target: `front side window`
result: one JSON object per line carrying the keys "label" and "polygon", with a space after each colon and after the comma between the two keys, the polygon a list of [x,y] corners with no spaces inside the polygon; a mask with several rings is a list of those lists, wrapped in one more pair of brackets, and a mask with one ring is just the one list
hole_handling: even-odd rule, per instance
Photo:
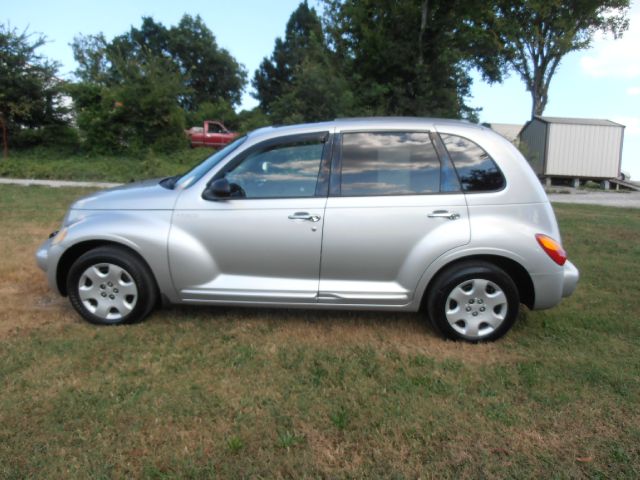
{"label": "front side window", "polygon": [[341,174],[341,196],[413,195],[439,192],[441,169],[440,162],[432,143],[428,132],[393,132],[369,133],[346,133],[342,135]]}
{"label": "front side window", "polygon": [[284,144],[251,153],[236,166],[226,173],[225,177],[232,186],[234,192],[234,196],[246,198],[277,198],[314,197],[323,153],[324,142],[317,140],[303,142]]}
{"label": "front side window", "polygon": [[501,190],[505,185],[505,179],[494,161],[484,149],[470,140],[459,136],[448,134],[440,134],[440,135],[458,174],[463,191],[468,192],[481,192]]}

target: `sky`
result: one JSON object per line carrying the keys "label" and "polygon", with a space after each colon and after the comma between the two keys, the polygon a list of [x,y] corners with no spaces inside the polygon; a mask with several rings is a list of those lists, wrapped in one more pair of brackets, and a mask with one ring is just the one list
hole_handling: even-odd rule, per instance
{"label": "sky", "polygon": [[[167,26],[176,25],[183,14],[200,15],[216,37],[218,44],[229,51],[246,68],[250,79],[263,58],[271,54],[276,37],[283,36],[287,20],[301,0],[236,0],[232,2],[219,0],[176,2],[141,0],[111,0],[106,2],[91,0],[22,0],[18,1],[2,0],[0,22],[21,30],[42,33],[49,41],[39,52],[61,63],[60,77],[69,78],[76,67],[70,45],[75,35],[103,33],[109,39],[125,32],[133,25],[140,26],[142,16],[150,16]],[[589,50],[571,53],[564,58],[551,84],[549,101],[544,114],[550,116],[594,118],[608,119],[625,125],[622,169],[636,180],[640,180],[640,0],[633,0],[630,15],[630,28],[620,40],[598,36]],[[481,108],[480,122],[524,124],[530,117],[531,99],[519,77],[512,73],[502,84],[487,85],[476,74],[469,105]],[[242,107],[250,108],[258,104],[250,95],[250,85],[243,97]]]}

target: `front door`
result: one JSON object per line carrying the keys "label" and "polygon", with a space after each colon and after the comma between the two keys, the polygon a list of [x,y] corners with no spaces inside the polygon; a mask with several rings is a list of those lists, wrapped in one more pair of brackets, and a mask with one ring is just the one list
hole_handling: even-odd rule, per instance
{"label": "front door", "polygon": [[319,181],[322,163],[327,161],[325,148],[327,135],[323,133],[294,137],[258,145],[241,154],[217,174],[215,179],[223,177],[231,184],[232,197],[211,201],[202,199],[200,191],[195,199],[193,193],[181,196],[175,209],[169,244],[169,260],[174,284],[182,300],[203,303],[251,303],[255,304],[284,303],[317,303],[322,233],[326,200],[325,181]]}

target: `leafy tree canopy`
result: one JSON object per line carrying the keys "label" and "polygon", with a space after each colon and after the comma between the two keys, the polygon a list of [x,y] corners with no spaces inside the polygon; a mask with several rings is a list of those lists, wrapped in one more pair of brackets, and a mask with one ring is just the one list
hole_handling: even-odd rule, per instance
{"label": "leafy tree canopy", "polygon": [[30,34],[26,30],[22,32],[0,23],[0,127],[2,138],[4,157],[8,155],[8,144],[10,135],[25,127],[31,128],[64,124],[68,111],[60,101],[60,95],[63,84],[56,76],[58,64],[47,59],[36,51],[47,41],[43,36]]}
{"label": "leafy tree canopy", "polygon": [[617,38],[628,28],[628,20],[626,16],[629,6],[629,0],[499,0],[495,5],[493,18],[487,29],[496,32],[504,46],[503,53],[511,68],[520,75],[532,97],[532,115],[542,115],[548,101],[548,92],[550,83],[562,59],[567,53],[588,48],[596,32],[612,33]]}
{"label": "leafy tree canopy", "polygon": [[112,55],[111,60],[111,67],[113,78],[106,84],[82,82],[70,86],[70,91],[74,99],[77,116],[77,123],[84,135],[87,148],[105,152],[115,152],[127,150],[139,150],[148,146],[161,151],[173,150],[185,144],[184,131],[185,126],[184,113],[176,99],[183,94],[185,88],[178,73],[170,62],[161,57],[150,56],[142,63],[135,58]]}
{"label": "leafy tree canopy", "polygon": [[492,14],[491,5],[479,0],[325,0],[325,22],[331,44],[355,93],[355,112],[362,114],[461,117],[475,119],[477,113],[466,105],[472,82],[469,71],[476,67],[489,82],[501,80],[502,67],[499,43],[495,35],[483,27]]}
{"label": "leafy tree canopy", "polygon": [[232,106],[239,102],[246,75],[244,70],[226,50],[219,48],[213,34],[199,17],[185,15],[177,26],[168,28],[148,17],[143,19],[141,28],[134,28],[108,42],[102,34],[76,37],[72,46],[78,66],[76,74],[81,81],[72,89],[78,112],[78,123],[91,147],[103,150],[135,149],[149,146],[162,150],[176,148],[184,143],[185,115],[191,119],[196,112],[211,110],[211,105],[216,105],[224,111],[233,111]]}
{"label": "leafy tree canopy", "polygon": [[246,83],[246,71],[225,49],[219,47],[213,34],[199,16],[184,15],[178,25],[168,28],[149,17],[144,17],[140,28],[132,27],[129,32],[114,38],[111,42],[107,42],[102,34],[76,37],[72,45],[75,57],[79,65],[76,74],[81,80],[102,84],[120,80],[119,73],[114,62],[115,58],[134,58],[143,63],[150,58],[162,58],[171,63],[175,71],[179,74],[185,90],[179,100],[182,107],[188,111],[197,110],[200,104],[205,102],[214,103],[222,99],[234,106],[240,102],[242,91]]}
{"label": "leafy tree canopy", "polygon": [[271,58],[265,58],[256,72],[252,83],[256,91],[255,97],[260,101],[260,107],[275,123],[291,123],[328,120],[348,113],[352,104],[352,94],[348,83],[334,61],[334,56],[326,46],[321,20],[316,11],[303,1],[289,18],[284,39],[277,38]]}

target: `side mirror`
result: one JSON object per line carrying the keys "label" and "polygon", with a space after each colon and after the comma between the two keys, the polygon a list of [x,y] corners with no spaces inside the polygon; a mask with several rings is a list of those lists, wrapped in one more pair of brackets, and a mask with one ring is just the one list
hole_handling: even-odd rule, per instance
{"label": "side mirror", "polygon": [[202,198],[206,200],[210,200],[214,201],[231,197],[231,186],[226,178],[219,178],[210,183],[202,194]]}

